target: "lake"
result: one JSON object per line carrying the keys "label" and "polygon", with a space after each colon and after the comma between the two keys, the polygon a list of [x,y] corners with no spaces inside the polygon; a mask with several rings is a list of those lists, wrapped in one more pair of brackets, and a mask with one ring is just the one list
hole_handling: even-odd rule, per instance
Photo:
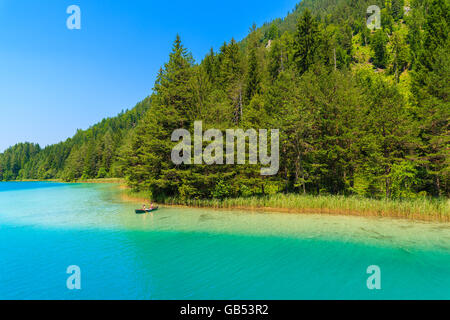
{"label": "lake", "polygon": [[[0,182],[0,299],[450,299],[450,224],[376,218],[289,214],[180,208],[163,208],[151,215],[135,215],[134,210],[138,205],[121,201],[117,186],[109,184],[69,184],[34,182]],[[70,265],[80,266],[81,274],[81,290],[69,290],[65,284],[69,276],[66,272]],[[367,286],[367,268],[374,265],[380,268],[381,290],[369,290]]]}

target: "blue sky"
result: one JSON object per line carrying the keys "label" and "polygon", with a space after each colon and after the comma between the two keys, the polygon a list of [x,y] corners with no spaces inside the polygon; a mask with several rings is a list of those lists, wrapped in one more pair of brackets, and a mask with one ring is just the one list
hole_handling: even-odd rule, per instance
{"label": "blue sky", "polygon": [[[181,35],[183,43],[193,54],[197,61],[201,60],[212,46],[217,50],[223,42],[232,38],[239,40],[245,37],[253,22],[258,25],[286,15],[299,0],[232,0],[220,1],[192,0],[188,1],[94,0],[67,1],[63,0],[0,0],[0,152],[18,142],[37,142],[43,147],[64,140],[73,135],[78,128],[85,129],[106,117],[114,116],[122,110],[131,108],[138,102],[150,94],[157,72],[162,64],[167,61],[169,51],[177,33]],[[81,30],[70,30],[66,28],[67,7],[75,4],[81,8]]]}

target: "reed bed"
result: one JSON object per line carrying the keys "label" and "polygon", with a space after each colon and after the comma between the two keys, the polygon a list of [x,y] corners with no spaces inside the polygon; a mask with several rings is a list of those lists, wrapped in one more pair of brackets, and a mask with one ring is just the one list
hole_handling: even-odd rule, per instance
{"label": "reed bed", "polygon": [[112,183],[118,183],[122,184],[125,183],[125,180],[121,178],[99,178],[95,179],[88,179],[84,180],[80,179],[75,181],[77,183],[103,183],[107,184]]}
{"label": "reed bed", "polygon": [[275,195],[244,198],[212,199],[190,199],[166,198],[163,204],[170,205],[181,205],[193,207],[206,207],[222,209],[242,209],[275,211],[299,213],[318,213],[348,215],[390,217],[408,218],[417,220],[450,222],[450,200],[446,198],[435,199],[431,198],[426,198],[398,200],[383,200],[358,197],[335,196],[331,195],[321,196],[290,194],[277,194]]}
{"label": "reed bed", "polygon": [[149,204],[150,198],[150,193],[148,192],[142,191],[138,192],[134,191],[126,186],[126,185],[122,184],[120,187],[121,191],[120,194],[121,200],[129,202],[138,202],[141,204]]}

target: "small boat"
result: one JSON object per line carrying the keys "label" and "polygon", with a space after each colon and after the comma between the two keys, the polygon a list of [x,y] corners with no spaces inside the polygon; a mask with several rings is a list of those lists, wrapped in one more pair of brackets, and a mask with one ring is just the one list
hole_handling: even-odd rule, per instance
{"label": "small boat", "polygon": [[149,213],[155,211],[157,211],[159,207],[154,207],[156,208],[144,210],[140,209],[135,210],[135,213],[138,214],[144,214]]}

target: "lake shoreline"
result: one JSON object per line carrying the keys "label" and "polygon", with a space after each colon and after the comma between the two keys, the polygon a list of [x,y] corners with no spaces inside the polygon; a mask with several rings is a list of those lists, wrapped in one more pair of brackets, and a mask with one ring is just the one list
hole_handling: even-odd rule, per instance
{"label": "lake shoreline", "polygon": [[125,179],[119,178],[100,178],[98,179],[79,180],[73,181],[66,181],[59,179],[40,180],[36,179],[15,180],[9,181],[3,181],[6,182],[51,182],[56,183],[75,184],[79,183],[94,184],[108,184],[112,183],[125,184]]}
{"label": "lake shoreline", "polygon": [[[328,196],[317,196],[289,194],[291,195],[277,194],[277,195],[258,198],[254,197],[250,198],[233,198],[221,200],[211,200],[207,199],[199,200],[194,199],[184,200],[173,198],[168,198],[163,202],[158,204],[162,206],[184,208],[206,208],[218,210],[244,210],[264,212],[302,214],[318,214],[348,216],[371,217],[381,217],[399,219],[405,219],[414,221],[437,222],[441,222],[446,223],[450,222],[450,215],[449,211],[446,207],[449,201],[448,199],[441,199],[434,204],[432,200],[388,201],[368,199],[359,199],[350,197]],[[141,193],[134,192],[125,185],[120,185],[120,200],[135,203],[141,205],[150,201],[149,197]],[[427,207],[428,211],[418,209],[414,210],[421,202],[429,206],[436,205],[435,211]],[[296,207],[295,203],[287,206],[289,202],[284,200],[293,200],[292,199],[300,202]],[[360,208],[367,203],[372,207],[364,208]],[[266,202],[265,206],[257,203],[261,203]]]}
{"label": "lake shoreline", "polygon": [[[244,198],[232,198],[220,200],[214,199],[191,199],[183,200],[175,198],[168,198],[160,205],[169,207],[192,208],[207,208],[219,210],[243,210],[279,213],[304,214],[316,214],[369,217],[384,217],[400,219],[446,223],[450,222],[449,199],[423,199],[398,201],[394,200],[389,201],[363,198],[338,196],[316,196],[296,194],[278,194],[271,196]],[[65,182],[61,180],[28,180],[15,182],[46,182],[100,184],[116,184],[119,191],[119,197],[121,201],[136,203],[140,206],[144,203],[149,204],[150,198],[143,192],[137,193],[132,191],[126,184],[124,179],[118,178],[102,178],[76,181],[72,182]]]}
{"label": "lake shoreline", "polygon": [[275,213],[300,214],[343,216],[363,217],[370,218],[386,218],[408,220],[412,221],[450,223],[450,218],[446,216],[432,215],[425,215],[418,213],[406,214],[399,212],[381,212],[371,211],[365,212],[354,210],[342,210],[326,208],[294,208],[272,207],[244,206],[235,206],[231,207],[219,206],[197,206],[177,204],[163,204],[163,206],[178,208],[191,208],[221,210],[228,210],[260,212]]}

